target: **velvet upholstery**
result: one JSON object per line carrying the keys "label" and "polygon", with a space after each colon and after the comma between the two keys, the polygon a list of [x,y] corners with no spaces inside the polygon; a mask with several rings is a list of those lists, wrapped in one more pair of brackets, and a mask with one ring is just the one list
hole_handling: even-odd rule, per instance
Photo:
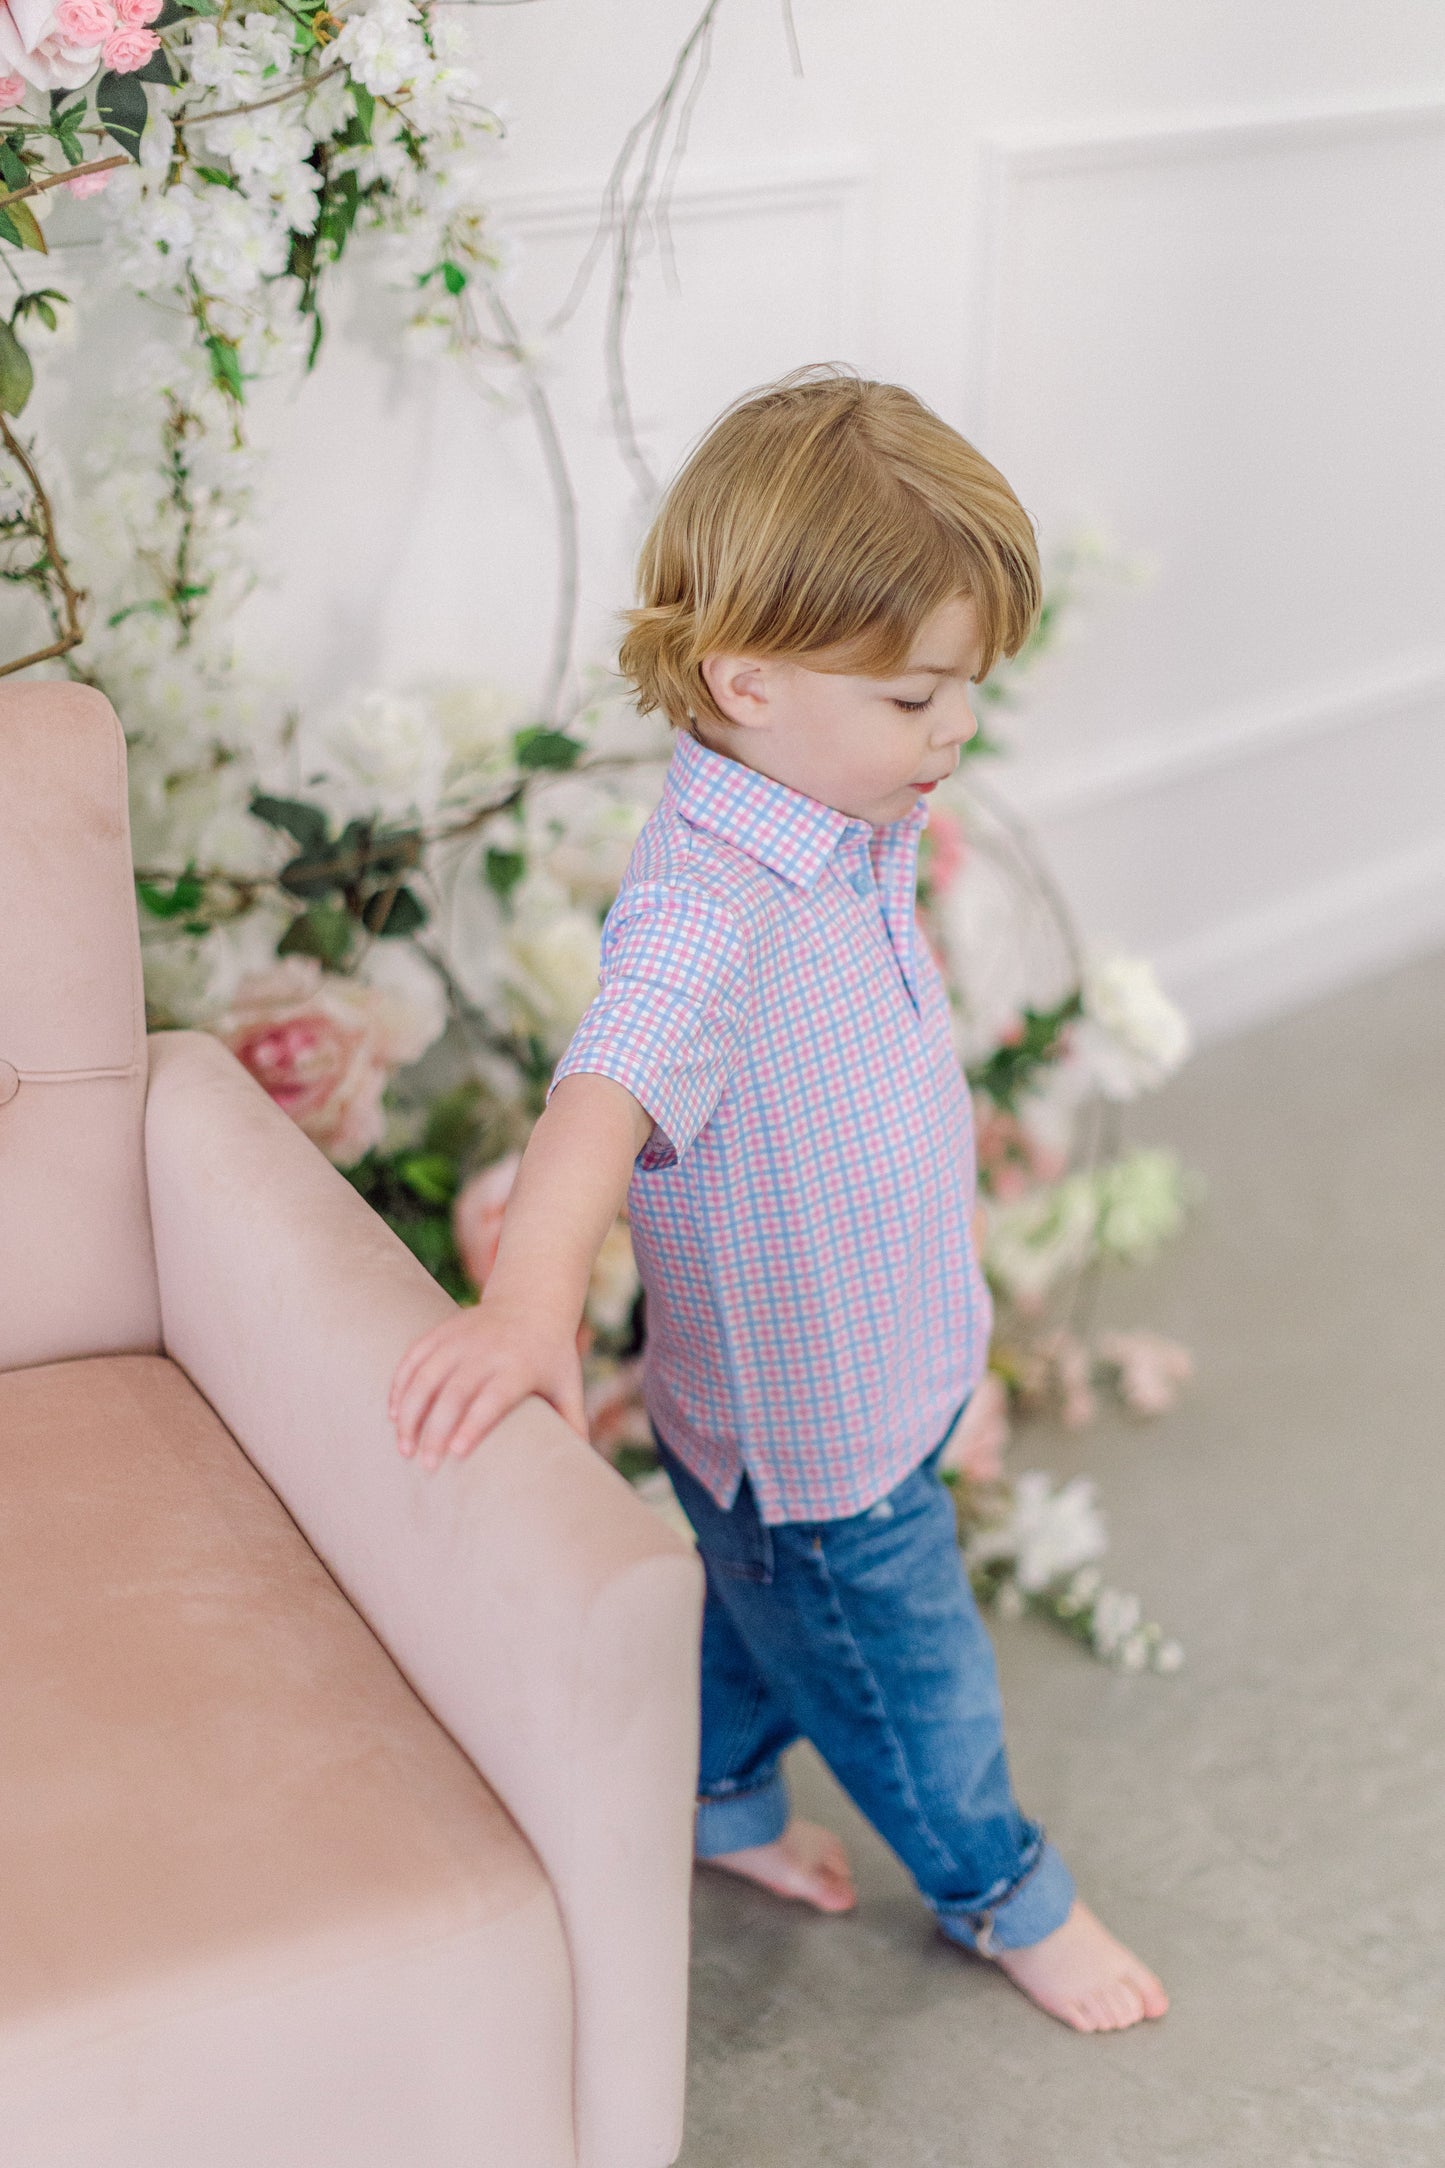
{"label": "velvet upholstery", "polygon": [[449,1298],[215,1040],[175,1033],[151,1041],[148,1100],[139,1073],[138,983],[118,732],[106,703],[69,687],[0,689],[0,1832],[0,2160],[40,2168],[665,2168],[680,2144],[700,1577],[696,1560],[546,1404],[528,1400],[468,1459],[428,1476],[398,1455],[384,1408],[394,1361]]}

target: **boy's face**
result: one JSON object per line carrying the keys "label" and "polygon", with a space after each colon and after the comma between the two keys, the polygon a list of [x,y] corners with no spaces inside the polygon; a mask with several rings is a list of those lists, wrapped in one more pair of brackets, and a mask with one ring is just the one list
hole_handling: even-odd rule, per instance
{"label": "boy's face", "polygon": [[959,748],[978,728],[971,704],[972,681],[981,655],[975,603],[962,595],[937,607],[921,626],[902,670],[885,680],[824,671],[775,658],[707,657],[702,666],[705,681],[729,725],[703,724],[714,743],[744,764],[844,813],[880,826],[904,817],[933,784],[951,774],[959,763]]}

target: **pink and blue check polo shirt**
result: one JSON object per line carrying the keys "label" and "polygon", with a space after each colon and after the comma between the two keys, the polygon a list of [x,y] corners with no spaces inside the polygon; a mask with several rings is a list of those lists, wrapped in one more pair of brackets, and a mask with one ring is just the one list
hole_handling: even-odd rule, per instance
{"label": "pink and blue check polo shirt", "polygon": [[747,1473],[765,1523],[832,1520],[862,1512],[893,1488],[937,1446],[983,1371],[992,1312],[969,1234],[975,1182],[971,1104],[952,1041],[948,993],[915,923],[916,860],[926,805],[883,827],[850,817],[678,733],[660,802],[643,827],[604,927],[599,990],[553,1075],[600,1071],[630,1090],[657,1125],[637,1159],[627,1203],[647,1309],[643,1399],[657,1431],[724,1509]]}

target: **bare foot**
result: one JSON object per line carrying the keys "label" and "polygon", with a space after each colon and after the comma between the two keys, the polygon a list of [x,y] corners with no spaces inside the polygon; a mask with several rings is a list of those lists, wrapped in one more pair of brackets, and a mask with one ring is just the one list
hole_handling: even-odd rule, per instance
{"label": "bare foot", "polygon": [[1017,1949],[997,1949],[990,1954],[1015,1984],[1044,2010],[1080,2032],[1123,2030],[1143,2020],[1163,2017],[1169,2001],[1160,1981],[1128,1950],[1110,1935],[1088,1908],[1076,1900],[1066,1921],[1038,1943]]}
{"label": "bare foot", "polygon": [[780,1837],[767,1845],[746,1848],[699,1862],[743,1877],[781,1896],[805,1902],[826,1913],[842,1913],[856,1905],[856,1892],[844,1846],[834,1834],[819,1826],[797,1819],[790,1822]]}

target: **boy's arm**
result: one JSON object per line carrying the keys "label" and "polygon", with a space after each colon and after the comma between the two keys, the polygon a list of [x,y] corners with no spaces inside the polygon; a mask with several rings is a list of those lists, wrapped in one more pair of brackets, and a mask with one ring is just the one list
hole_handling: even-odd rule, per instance
{"label": "boy's arm", "polygon": [[466,1455],[501,1418],[533,1392],[548,1400],[583,1437],[587,1435],[577,1331],[595,1258],[625,1198],[635,1159],[653,1131],[653,1119],[626,1088],[601,1072],[575,1072],[560,1080],[532,1132],[508,1201],[497,1256],[478,1307],[460,1311],[411,1346],[396,1370],[389,1403],[401,1451],[432,1469],[448,1454]]}

